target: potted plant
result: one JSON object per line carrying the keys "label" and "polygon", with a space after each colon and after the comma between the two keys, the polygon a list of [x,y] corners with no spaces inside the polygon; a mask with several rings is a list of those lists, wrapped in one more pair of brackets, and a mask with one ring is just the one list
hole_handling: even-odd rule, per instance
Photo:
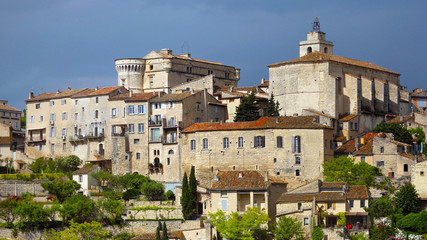
{"label": "potted plant", "polygon": [[152,163],[148,163],[150,164],[148,165],[150,170],[153,170],[154,167]]}

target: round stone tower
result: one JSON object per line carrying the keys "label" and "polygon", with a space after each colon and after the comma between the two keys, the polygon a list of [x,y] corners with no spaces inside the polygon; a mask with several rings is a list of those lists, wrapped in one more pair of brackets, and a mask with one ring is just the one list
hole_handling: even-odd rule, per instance
{"label": "round stone tower", "polygon": [[123,86],[129,90],[131,90],[134,92],[143,92],[143,79],[145,71],[145,66],[146,64],[145,59],[137,58],[128,58],[126,59],[119,59],[115,60],[115,67],[118,73],[118,86]]}

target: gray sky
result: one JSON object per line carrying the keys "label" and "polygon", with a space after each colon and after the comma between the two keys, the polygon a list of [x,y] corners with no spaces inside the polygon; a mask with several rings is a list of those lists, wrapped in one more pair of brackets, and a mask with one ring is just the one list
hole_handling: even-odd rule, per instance
{"label": "gray sky", "polygon": [[314,17],[319,17],[322,31],[326,33],[327,40],[334,42],[334,54],[341,56],[371,62],[401,74],[401,84],[410,90],[416,87],[427,88],[422,72],[425,65],[427,30],[424,16],[427,9],[427,1],[277,1],[227,0],[161,1],[91,0],[57,1],[49,0],[0,1],[0,70],[2,74],[0,89],[0,99],[9,100],[10,105],[23,110],[29,92],[33,90],[37,94],[72,88],[115,86],[117,82],[117,74],[114,67],[114,58],[143,57],[152,50],[170,48],[177,54],[181,53],[184,42],[188,43],[192,57],[221,62],[241,69],[241,79],[238,86],[258,85],[262,77],[268,78],[268,64],[298,58],[298,42],[306,39],[306,33],[311,30]]}

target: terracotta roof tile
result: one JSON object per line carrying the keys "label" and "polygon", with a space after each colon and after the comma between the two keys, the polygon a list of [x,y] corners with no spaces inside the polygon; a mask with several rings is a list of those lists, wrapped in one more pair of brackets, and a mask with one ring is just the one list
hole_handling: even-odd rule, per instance
{"label": "terracotta roof tile", "polygon": [[[278,179],[274,177],[269,177],[269,181],[265,181],[264,175],[260,172],[255,170],[249,171],[220,171],[217,175],[219,179],[218,181],[213,181],[211,189],[214,190],[246,190],[250,189],[257,190],[255,189],[261,190],[265,190],[273,183],[277,183],[286,184],[286,182],[282,180]],[[241,174],[241,177],[238,175]]]}
{"label": "terracotta roof tile", "polygon": [[341,182],[322,182],[321,186],[319,187],[322,189],[342,189],[344,185],[347,186],[347,183]]}
{"label": "terracotta roof tile", "polygon": [[353,186],[349,186],[349,189],[346,194],[346,198],[349,199],[368,199],[369,195],[368,194],[367,187],[362,185],[351,185]]}
{"label": "terracotta roof tile", "polygon": [[411,97],[427,97],[427,91],[420,91],[422,92],[413,93],[412,92]]}
{"label": "terracotta roof tile", "polygon": [[413,160],[415,160],[415,155],[410,154],[406,153],[400,153],[398,154],[406,158]]}
{"label": "terracotta roof tile", "polygon": [[339,118],[340,121],[345,122],[349,121],[353,119],[359,115],[352,115],[348,114],[350,115],[344,115],[340,117]]}
{"label": "terracotta roof tile", "polygon": [[43,93],[34,97],[30,99],[27,99],[26,102],[30,102],[41,101],[45,100],[63,98],[70,97],[74,95],[82,92],[89,89],[85,88],[83,89],[78,89],[74,90],[70,89],[60,92],[47,93]]}
{"label": "terracotta roof tile", "polygon": [[82,92],[72,96],[73,98],[90,97],[94,96],[107,95],[117,89],[122,88],[121,86],[115,86],[111,87],[106,87],[100,88],[86,89],[86,90]]}
{"label": "terracotta roof tile", "polygon": [[0,105],[0,110],[11,111],[17,112],[21,112],[21,111],[15,108],[8,105]]}
{"label": "terracotta roof tile", "polygon": [[181,132],[185,133],[203,131],[216,131],[239,130],[262,129],[331,129],[333,128],[314,122],[315,116],[304,116],[292,117],[288,116],[286,117],[263,117],[255,121],[242,122],[212,123],[196,123],[190,126]]}
{"label": "terracotta roof tile", "polygon": [[288,61],[266,65],[269,67],[274,67],[291,64],[297,63],[318,62],[332,61],[335,62],[343,63],[356,66],[377,70],[399,75],[401,74],[399,74],[390,70],[371,63],[363,61],[356,60],[335,55],[319,52],[313,52],[311,53],[296,59]]}
{"label": "terracotta roof tile", "polygon": [[[344,144],[337,148],[335,150],[336,153],[352,153],[356,151],[355,143],[355,139],[354,139],[344,143]],[[373,138],[373,137],[378,135],[380,133],[367,133],[362,136],[363,137],[365,141],[365,144]],[[363,146],[359,144],[359,148]]]}
{"label": "terracotta roof tile", "polygon": [[[403,123],[408,121],[414,118],[412,117],[414,116],[407,115],[409,116],[398,116],[392,119],[387,121],[389,123]],[[404,118],[401,118],[402,117]]]}
{"label": "terracotta roof tile", "polygon": [[369,155],[373,154],[373,140],[371,139],[367,141],[364,145],[359,148],[360,149],[356,151],[352,154],[359,155]]}
{"label": "terracotta roof tile", "polygon": [[194,93],[187,91],[188,92],[173,94],[166,94],[160,97],[155,98],[150,101],[153,102],[174,102],[181,101],[193,95],[193,94],[201,92],[202,91],[197,91]]}
{"label": "terracotta roof tile", "polygon": [[88,166],[77,170],[73,172],[73,175],[87,174],[96,169],[97,168],[99,167],[96,165],[92,165],[94,166]]}
{"label": "terracotta roof tile", "polygon": [[147,93],[136,93],[132,94],[132,96],[127,98],[125,101],[126,102],[135,102],[146,101],[153,98],[154,97],[158,95],[158,93],[154,92],[151,92]]}
{"label": "terracotta roof tile", "polygon": [[261,87],[268,87],[269,85],[269,81],[266,80],[265,82],[260,84],[260,85],[257,86]]}

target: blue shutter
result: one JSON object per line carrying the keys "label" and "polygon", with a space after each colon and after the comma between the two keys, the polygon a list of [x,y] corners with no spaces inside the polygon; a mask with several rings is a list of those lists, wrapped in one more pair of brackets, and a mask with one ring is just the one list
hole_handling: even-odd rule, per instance
{"label": "blue shutter", "polygon": [[227,200],[221,200],[221,210],[227,210]]}
{"label": "blue shutter", "polygon": [[292,136],[292,141],[291,139],[292,147],[292,153],[295,153],[295,136]]}

